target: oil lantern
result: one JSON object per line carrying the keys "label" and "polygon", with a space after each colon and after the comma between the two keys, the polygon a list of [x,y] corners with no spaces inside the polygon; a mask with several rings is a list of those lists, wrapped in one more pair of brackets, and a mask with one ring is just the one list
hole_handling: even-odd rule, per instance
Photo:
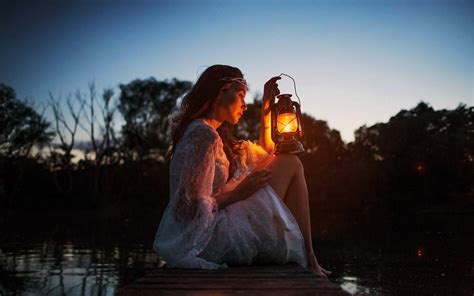
{"label": "oil lantern", "polygon": [[277,96],[278,101],[271,106],[271,136],[276,147],[275,154],[287,153],[291,154],[295,154],[304,152],[304,148],[300,140],[303,136],[302,123],[302,117],[299,103],[291,100],[291,94],[281,94]]}

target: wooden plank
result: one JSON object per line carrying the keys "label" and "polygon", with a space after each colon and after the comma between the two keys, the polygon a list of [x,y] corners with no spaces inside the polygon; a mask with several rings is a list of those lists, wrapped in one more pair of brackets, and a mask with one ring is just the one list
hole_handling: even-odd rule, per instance
{"label": "wooden plank", "polygon": [[[245,281],[238,279],[226,279],[225,281],[208,278],[206,279],[166,279],[163,281],[158,281],[155,279],[150,280],[145,278],[135,284],[135,286],[139,286],[143,288],[155,287],[170,288],[197,289],[201,288],[205,289],[216,288],[221,289],[229,287],[232,288],[248,289],[263,288],[288,288],[297,287],[310,288],[315,286],[327,288],[336,288],[333,284],[326,280],[321,279],[319,280],[308,278],[293,279],[289,280],[273,279],[245,279]],[[243,282],[245,283],[245,287],[241,287]]]}
{"label": "wooden plank", "polygon": [[282,265],[262,265],[240,266],[229,266],[229,268],[211,269],[190,269],[170,268],[166,268],[166,267],[158,269],[153,272],[160,273],[171,273],[175,272],[180,273],[186,272],[187,273],[191,272],[202,273],[213,273],[220,272],[218,273],[237,272],[250,272],[254,273],[269,272],[309,272],[302,267],[295,263],[290,263]]}
{"label": "wooden plank", "polygon": [[296,290],[291,289],[289,290],[250,290],[204,290],[186,291],[186,292],[175,290],[138,290],[126,291],[121,290],[118,295],[121,296],[127,295],[134,296],[207,296],[316,296],[346,296],[350,294],[341,290],[319,290],[312,288],[314,289]]}
{"label": "wooden plank", "polygon": [[266,290],[281,290],[283,289],[288,290],[311,289],[322,291],[334,290],[339,291],[340,288],[332,285],[324,285],[313,283],[292,283],[290,282],[284,283],[272,281],[264,282],[259,285],[255,285],[249,286],[245,283],[212,283],[196,285],[191,285],[183,283],[181,284],[176,283],[174,284],[161,284],[143,285],[137,284],[132,287],[127,288],[129,289],[140,290],[151,290],[155,291],[166,290],[180,290],[184,291],[207,290],[238,290],[243,291]]}
{"label": "wooden plank", "polygon": [[174,296],[191,295],[195,296],[230,295],[303,295],[350,295],[338,286],[323,278],[317,276],[295,263],[290,263],[283,265],[274,265],[230,266],[226,269],[216,269],[212,270],[198,269],[161,268],[148,274],[134,283],[120,289],[117,294],[121,296],[134,295],[165,295]]}
{"label": "wooden plank", "polygon": [[317,277],[313,273],[303,268],[295,263],[290,263],[283,265],[266,265],[244,266],[232,266],[226,269],[209,270],[203,269],[190,269],[168,268],[161,268],[147,274],[147,277],[222,277]]}
{"label": "wooden plank", "polygon": [[192,277],[197,278],[284,278],[293,277],[297,278],[306,277],[314,278],[316,276],[311,273],[285,272],[265,273],[250,273],[252,272],[244,273],[233,272],[225,273],[171,273],[159,273],[151,272],[145,277],[150,278],[184,278],[188,278]]}

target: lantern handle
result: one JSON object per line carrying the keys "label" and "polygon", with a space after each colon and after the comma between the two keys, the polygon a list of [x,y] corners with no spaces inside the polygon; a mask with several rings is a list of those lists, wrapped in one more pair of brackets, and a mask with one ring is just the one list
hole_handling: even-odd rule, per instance
{"label": "lantern handle", "polygon": [[298,99],[298,101],[301,107],[300,97],[299,99],[299,97],[296,90],[296,83],[295,81],[291,76],[284,73],[279,74],[281,75],[277,75],[280,76],[284,75],[292,79],[293,81],[294,86],[295,94]]}

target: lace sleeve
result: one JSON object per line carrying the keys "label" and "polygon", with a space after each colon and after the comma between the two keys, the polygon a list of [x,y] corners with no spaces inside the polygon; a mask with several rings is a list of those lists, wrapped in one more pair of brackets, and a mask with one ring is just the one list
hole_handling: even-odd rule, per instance
{"label": "lace sleeve", "polygon": [[205,249],[211,238],[217,224],[218,212],[217,202],[212,195],[215,170],[215,161],[219,137],[218,133],[209,126],[201,125],[194,127],[180,139],[183,146],[181,157],[176,163],[180,163],[179,172],[176,176],[177,181],[168,205],[160,222],[153,245],[154,249],[166,263],[167,267],[180,268],[201,268],[205,269],[228,268],[226,263],[219,264],[199,257],[200,253]]}
{"label": "lace sleeve", "polygon": [[199,211],[200,205],[204,204],[211,208],[212,212],[217,211],[217,204],[212,196],[212,188],[215,171],[215,149],[217,140],[219,135],[205,126],[199,126],[188,135],[186,143],[188,146],[181,173],[179,185],[176,192],[175,214],[177,222],[183,220],[188,221],[192,219],[197,219],[201,218],[195,216],[203,213]]}

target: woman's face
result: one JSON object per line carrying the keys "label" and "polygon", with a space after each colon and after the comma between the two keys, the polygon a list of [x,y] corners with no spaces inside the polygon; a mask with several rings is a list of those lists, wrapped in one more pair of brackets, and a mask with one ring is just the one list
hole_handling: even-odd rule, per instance
{"label": "woman's face", "polygon": [[226,121],[233,125],[237,124],[239,120],[242,116],[247,107],[245,103],[246,90],[246,86],[237,82],[233,82],[232,84],[224,85],[224,86],[220,93],[220,97],[217,104],[215,114],[218,120],[222,121]]}

